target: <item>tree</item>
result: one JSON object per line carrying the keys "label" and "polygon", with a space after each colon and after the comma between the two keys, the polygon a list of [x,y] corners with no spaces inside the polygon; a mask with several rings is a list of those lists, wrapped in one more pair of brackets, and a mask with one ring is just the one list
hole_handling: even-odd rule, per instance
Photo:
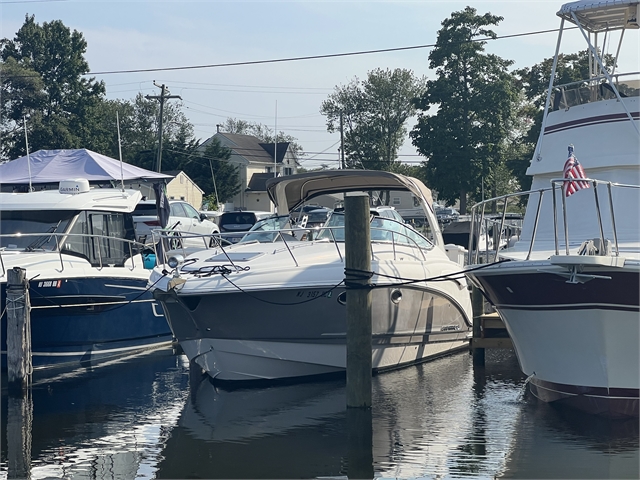
{"label": "tree", "polygon": [[330,133],[339,132],[342,124],[346,166],[353,168],[379,169],[388,170],[397,159],[397,154],[403,142],[407,132],[405,125],[408,119],[415,114],[415,98],[423,93],[425,78],[416,78],[411,70],[401,69],[389,70],[376,69],[369,72],[366,81],[361,82],[357,77],[345,86],[336,87],[335,91],[321,104],[321,113],[327,117],[327,129]]}
{"label": "tree", "polygon": [[[5,39],[0,40],[0,55],[2,71],[2,95],[8,95],[11,100],[11,108],[7,109],[4,100],[2,129],[3,143],[2,154],[7,158],[14,158],[25,154],[24,133],[18,128],[25,116],[30,133],[29,140],[31,149],[79,148],[84,147],[93,134],[86,121],[90,111],[98,105],[105,92],[104,83],[82,77],[90,70],[84,58],[87,44],[81,33],[69,29],[59,20],[37,24],[34,16],[27,15],[24,23],[13,40]],[[16,101],[21,96],[25,101]]]}
{"label": "tree", "polygon": [[[232,118],[228,118],[222,126],[224,132],[235,134],[251,135],[259,139],[264,143],[275,143],[274,130],[263,124]],[[297,159],[302,158],[305,154],[302,146],[298,143],[297,138],[280,131],[277,136],[278,143],[289,143],[289,151],[293,153]]]}
{"label": "tree", "polygon": [[199,165],[200,174],[195,177],[190,177],[205,191],[206,195],[205,201],[211,206],[216,206],[232,199],[240,190],[241,186],[239,168],[228,160],[231,158],[232,151],[228,147],[222,146],[217,139],[213,139],[203,150],[198,148],[198,155],[191,160]]}
{"label": "tree", "polygon": [[[415,103],[421,112],[418,116],[418,122],[410,134],[413,144],[421,154],[428,158],[423,164],[424,178],[430,186],[438,191],[440,197],[453,204],[459,197],[461,213],[466,213],[467,197],[477,198],[484,178],[489,176],[493,168],[505,161],[504,156],[509,130],[514,118],[517,91],[513,75],[507,71],[512,62],[484,52],[486,42],[476,40],[480,37],[496,38],[496,34],[487,27],[498,24],[503,18],[489,14],[477,15],[476,10],[467,6],[463,11],[453,12],[450,18],[444,20],[438,34],[436,45],[429,55],[429,67],[436,70],[436,79],[428,81],[425,92]],[[433,115],[425,114],[431,110],[437,110]]]}

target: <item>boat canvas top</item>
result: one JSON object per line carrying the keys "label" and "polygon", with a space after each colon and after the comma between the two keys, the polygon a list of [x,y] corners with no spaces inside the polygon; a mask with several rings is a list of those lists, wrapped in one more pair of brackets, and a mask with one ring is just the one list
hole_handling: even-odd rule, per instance
{"label": "boat canvas top", "polygon": [[276,206],[278,213],[284,215],[298,206],[320,195],[361,191],[382,190],[408,191],[421,200],[433,211],[431,191],[420,181],[414,178],[384,171],[370,170],[330,170],[293,175],[268,179],[266,185],[269,196]]}
{"label": "boat canvas top", "polygon": [[91,182],[102,182],[140,179],[157,180],[174,178],[172,176],[147,170],[112,158],[87,149],[63,149],[59,150],[39,150],[31,154],[0,165],[0,184],[16,185],[56,183],[64,180],[81,176]]}
{"label": "boat canvas top", "polygon": [[572,13],[575,15],[583,28],[590,32],[596,32],[616,30],[626,28],[639,28],[638,21],[638,12],[639,0],[582,0],[563,5],[557,15],[566,20],[575,23]]}
{"label": "boat canvas top", "polygon": [[397,191],[408,191],[420,200],[421,207],[433,230],[432,242],[440,248],[444,248],[444,244],[434,211],[431,191],[418,179],[390,172],[374,170],[357,170],[341,169],[305,173],[268,179],[266,183],[267,192],[275,205],[279,215],[286,215],[295,208],[318,196],[327,194],[382,190]]}
{"label": "boat canvas top", "polygon": [[24,193],[0,193],[0,211],[67,210],[84,210],[115,211],[128,213],[133,211],[142,197],[141,191],[133,190],[121,190],[113,188],[93,188],[85,192],[73,194],[67,193],[62,193],[58,190],[47,190]]}

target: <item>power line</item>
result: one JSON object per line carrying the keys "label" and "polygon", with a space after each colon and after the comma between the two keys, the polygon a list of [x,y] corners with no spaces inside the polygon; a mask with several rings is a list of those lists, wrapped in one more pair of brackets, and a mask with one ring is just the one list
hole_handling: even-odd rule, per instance
{"label": "power line", "polygon": [[[253,65],[319,59],[343,57],[361,55],[411,50],[429,48],[433,48],[437,44],[429,44],[425,45],[421,45],[381,49],[360,51],[308,56],[292,57],[287,58],[225,63],[215,64],[172,67],[164,67],[144,69],[120,70],[96,72],[90,72],[82,75],[102,75],[132,73],[145,73],[163,71],[189,70],[198,69]],[[471,40],[463,43],[477,42],[510,38],[550,33],[559,31],[559,29],[544,30],[500,36],[494,38],[488,37]],[[569,29],[574,29],[578,27],[572,27]]]}

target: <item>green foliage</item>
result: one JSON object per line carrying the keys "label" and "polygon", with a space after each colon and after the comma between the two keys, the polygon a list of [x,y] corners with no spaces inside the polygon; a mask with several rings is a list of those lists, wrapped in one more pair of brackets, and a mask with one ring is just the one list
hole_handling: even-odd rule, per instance
{"label": "green foliage", "polygon": [[499,24],[502,18],[491,14],[477,15],[476,10],[467,6],[463,11],[453,12],[450,18],[444,20],[436,44],[429,57],[431,68],[436,70],[436,79],[428,81],[425,92],[416,102],[416,106],[423,112],[418,115],[418,121],[410,135],[417,150],[428,159],[423,165],[423,175],[428,185],[437,190],[440,198],[453,205],[459,197],[461,213],[466,213],[467,195],[479,200],[483,178],[489,178],[494,170],[505,161],[505,151],[509,141],[509,133],[514,123],[516,103],[518,96],[515,80],[508,70],[512,62],[484,52],[485,42],[476,40],[480,37],[496,38],[496,34],[487,27]]}
{"label": "green foliage", "polygon": [[2,150],[0,154],[5,158],[15,158],[26,153],[23,131],[20,127],[25,116],[30,134],[29,141],[32,149],[81,148],[87,145],[94,134],[87,125],[87,119],[100,102],[105,91],[104,83],[81,77],[90,70],[84,56],[87,45],[81,33],[69,29],[59,20],[37,24],[34,17],[26,15],[24,23],[12,41],[6,38],[0,41],[2,109]]}
{"label": "green foliage", "polygon": [[425,78],[415,78],[412,71],[404,69],[376,69],[369,72],[366,81],[360,81],[357,77],[345,86],[336,87],[335,91],[321,104],[321,113],[327,117],[327,130],[331,133],[340,132],[340,120],[342,116],[346,167],[351,168],[359,168],[387,170],[397,161],[397,154],[403,142],[407,132],[405,125],[408,119],[415,114],[414,100],[424,91]]}

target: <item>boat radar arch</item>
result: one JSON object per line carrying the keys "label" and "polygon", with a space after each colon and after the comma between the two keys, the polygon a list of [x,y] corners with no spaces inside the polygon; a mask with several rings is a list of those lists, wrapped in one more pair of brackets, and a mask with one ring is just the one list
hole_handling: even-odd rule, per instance
{"label": "boat radar arch", "polygon": [[64,194],[68,194],[75,195],[81,193],[85,193],[90,191],[90,185],[88,180],[83,178],[74,179],[64,180],[60,182],[59,187],[59,193]]}

